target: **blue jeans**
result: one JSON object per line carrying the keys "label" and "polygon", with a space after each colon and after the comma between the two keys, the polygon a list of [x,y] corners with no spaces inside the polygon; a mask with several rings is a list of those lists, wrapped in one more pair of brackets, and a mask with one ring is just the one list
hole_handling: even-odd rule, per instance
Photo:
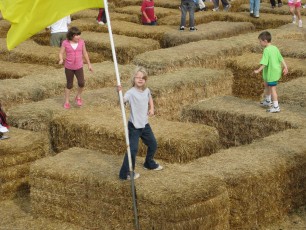
{"label": "blue jeans", "polygon": [[[144,144],[148,147],[147,149],[147,153],[144,165],[146,168],[153,169],[157,167],[157,164],[153,159],[157,149],[157,143],[155,137],[149,124],[148,124],[143,128],[138,129],[134,127],[134,125],[130,122],[128,122],[129,139],[133,171],[135,168],[136,157],[138,150],[139,138],[141,138]],[[129,175],[129,167],[128,156],[126,152],[123,162],[122,166],[119,173],[119,178],[124,180],[127,179],[127,175]]]}
{"label": "blue jeans", "polygon": [[252,13],[256,16],[259,16],[260,4],[260,0],[250,0],[250,12],[254,12]]}
{"label": "blue jeans", "polygon": [[143,25],[148,25],[153,26],[157,25],[157,21],[151,21],[151,23],[144,23],[143,21]]}
{"label": "blue jeans", "polygon": [[[224,8],[229,5],[228,1],[226,0],[221,0],[221,1],[223,8]],[[214,6],[214,8],[219,8],[219,0],[213,0]]]}
{"label": "blue jeans", "polygon": [[180,26],[182,27],[183,25],[185,28],[186,24],[186,20],[187,10],[189,13],[189,27],[194,27],[194,13],[196,6],[193,0],[182,0],[181,5],[181,22]]}

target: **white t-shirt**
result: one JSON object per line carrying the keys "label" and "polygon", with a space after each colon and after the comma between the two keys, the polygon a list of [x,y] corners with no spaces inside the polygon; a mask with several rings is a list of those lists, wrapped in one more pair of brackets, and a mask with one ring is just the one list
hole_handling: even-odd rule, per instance
{"label": "white t-shirt", "polygon": [[63,18],[54,23],[50,26],[47,28],[50,28],[51,32],[51,33],[68,32],[68,26],[71,22],[71,20],[70,16],[67,16]]}
{"label": "white t-shirt", "polygon": [[145,126],[148,122],[148,116],[149,100],[151,96],[150,90],[147,88],[143,91],[141,91],[133,87],[126,92],[124,96],[124,102],[128,102],[130,106],[130,116],[129,121],[132,122],[135,127],[135,128],[139,129],[140,128],[144,128]]}

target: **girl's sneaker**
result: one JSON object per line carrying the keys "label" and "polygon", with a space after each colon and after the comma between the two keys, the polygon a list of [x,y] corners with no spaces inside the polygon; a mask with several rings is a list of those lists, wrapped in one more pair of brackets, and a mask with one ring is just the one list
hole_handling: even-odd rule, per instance
{"label": "girl's sneaker", "polygon": [[70,104],[68,103],[64,103],[64,108],[66,109],[70,109]]}
{"label": "girl's sneaker", "polygon": [[302,28],[303,27],[302,22],[302,20],[299,20],[298,25],[298,27]]}
{"label": "girl's sneaker", "polygon": [[76,103],[78,106],[82,106],[83,102],[81,98],[77,98],[77,96],[75,99]]}
{"label": "girl's sneaker", "polygon": [[295,24],[296,22],[296,15],[293,15],[292,19],[292,23]]}

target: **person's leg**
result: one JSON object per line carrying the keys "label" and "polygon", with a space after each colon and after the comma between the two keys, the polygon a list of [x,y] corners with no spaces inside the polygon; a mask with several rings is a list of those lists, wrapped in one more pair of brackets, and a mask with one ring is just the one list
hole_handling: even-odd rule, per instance
{"label": "person's leg", "polygon": [[181,8],[181,22],[180,27],[185,27],[186,25],[186,21],[187,7],[186,2],[183,1],[180,8]]}
{"label": "person's leg", "polygon": [[71,90],[73,86],[74,71],[69,69],[65,68],[65,73],[67,82],[65,90],[65,104],[69,104],[70,89]]}
{"label": "person's leg", "polygon": [[99,22],[102,21],[102,16],[104,9],[103,8],[99,8],[99,12],[97,18],[98,23]]}
{"label": "person's leg", "polygon": [[[128,122],[129,139],[130,145],[130,149],[132,161],[132,165],[133,171],[135,168],[136,157],[138,150],[138,148],[139,138],[141,134],[142,129],[136,129],[132,123],[130,122]],[[127,174],[128,176],[130,171],[129,166],[128,155],[126,152],[119,174],[119,178],[124,180],[127,179]]]}
{"label": "person's leg", "polygon": [[229,4],[227,0],[221,0],[222,5],[224,10],[227,10],[225,9],[229,8]]}
{"label": "person's leg", "polygon": [[249,6],[250,10],[250,15],[253,16],[254,14],[254,10],[255,0],[251,0],[249,1],[250,7]]}
{"label": "person's leg", "polygon": [[270,2],[273,9],[276,5],[276,4],[275,0],[270,0]]}
{"label": "person's leg", "polygon": [[84,74],[83,68],[79,68],[81,69],[75,70],[75,74],[78,82],[78,89],[76,97],[76,99],[80,99],[81,97],[81,95],[85,85]]}
{"label": "person's leg", "polygon": [[219,7],[219,0],[213,0],[214,8],[213,10],[216,11],[218,11]]}
{"label": "person's leg", "polygon": [[259,16],[260,4],[260,0],[254,0],[254,16],[258,18]]}
{"label": "person's leg", "polygon": [[295,6],[290,4],[289,6],[289,10],[292,15],[292,23],[296,23],[295,7]]}
{"label": "person's leg", "polygon": [[189,2],[188,10],[189,12],[189,26],[190,28],[194,28],[195,24],[194,21],[195,23],[194,18],[194,13],[196,6],[194,2],[192,1],[193,2]]}
{"label": "person's leg", "polygon": [[[278,96],[276,90],[276,85],[274,86],[269,86],[270,90],[273,103],[274,108],[275,107],[278,107]],[[276,102],[276,106],[275,104]]]}
{"label": "person's leg", "polygon": [[142,134],[140,136],[143,142],[147,147],[147,151],[146,158],[143,166],[149,169],[154,169],[158,167],[158,166],[154,160],[154,156],[156,152],[157,148],[157,143],[155,137],[149,124],[147,124],[143,130]]}
{"label": "person's leg", "polygon": [[198,3],[200,11],[201,10],[205,9],[206,7],[204,2],[202,1],[204,0],[199,0]]}
{"label": "person's leg", "polygon": [[107,23],[106,14],[106,13],[105,9],[101,9],[103,10],[102,15],[102,21],[103,23]]}

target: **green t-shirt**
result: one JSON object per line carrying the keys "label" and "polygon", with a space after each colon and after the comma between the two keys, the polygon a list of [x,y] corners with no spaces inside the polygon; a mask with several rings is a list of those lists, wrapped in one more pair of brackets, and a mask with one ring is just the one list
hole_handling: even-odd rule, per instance
{"label": "green t-shirt", "polygon": [[279,50],[276,46],[272,45],[269,45],[264,49],[262,58],[260,62],[260,64],[265,66],[263,70],[263,80],[266,82],[272,82],[277,81],[281,78],[282,74],[282,68],[281,63],[283,60],[283,58]]}

